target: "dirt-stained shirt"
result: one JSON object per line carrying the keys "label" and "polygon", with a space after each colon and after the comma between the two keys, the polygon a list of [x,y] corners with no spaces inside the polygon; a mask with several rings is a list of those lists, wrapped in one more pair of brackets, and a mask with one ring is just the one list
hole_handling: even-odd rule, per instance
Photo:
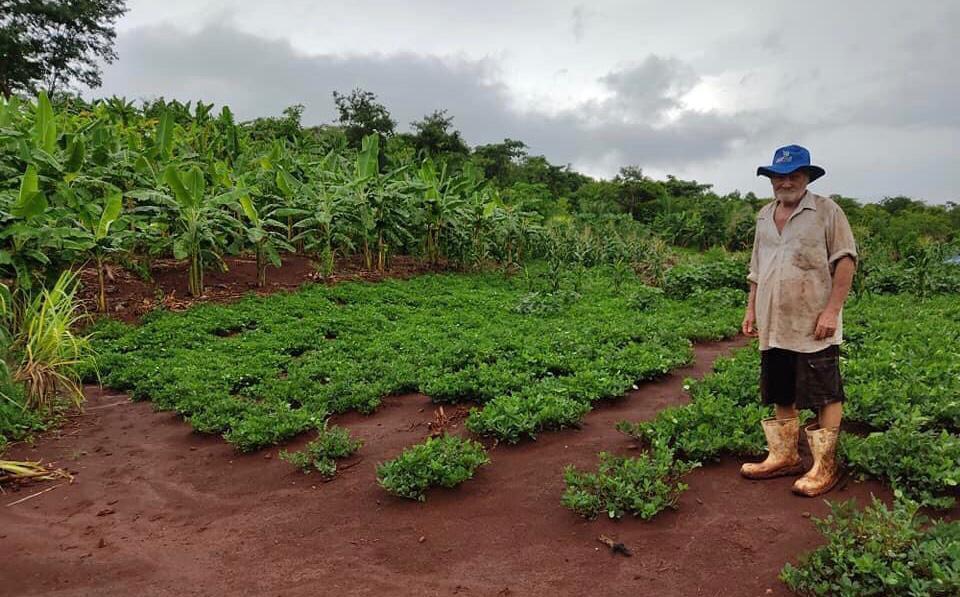
{"label": "dirt-stained shirt", "polygon": [[815,352],[842,341],[842,312],[838,319],[837,329],[833,336],[820,340],[814,338],[817,319],[827,304],[832,288],[832,276],[836,262],[845,255],[857,259],[855,241],[845,214],[833,200],[807,191],[785,224],[782,233],[777,230],[774,215],[778,200],[772,201],[759,210],[748,280],[757,284],[756,301],[756,320],[761,351],[775,347],[804,353]]}

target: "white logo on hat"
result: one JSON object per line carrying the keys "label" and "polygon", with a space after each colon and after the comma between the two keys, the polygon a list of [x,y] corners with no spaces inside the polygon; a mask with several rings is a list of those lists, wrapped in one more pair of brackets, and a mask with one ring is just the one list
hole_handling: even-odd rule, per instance
{"label": "white logo on hat", "polygon": [[792,158],[790,151],[784,150],[779,158],[776,159],[774,163],[778,163],[791,162]]}

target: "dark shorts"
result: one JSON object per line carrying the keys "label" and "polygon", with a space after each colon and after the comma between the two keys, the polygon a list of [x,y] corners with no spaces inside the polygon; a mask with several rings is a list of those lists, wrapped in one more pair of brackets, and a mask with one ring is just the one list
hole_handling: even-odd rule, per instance
{"label": "dark shorts", "polygon": [[795,404],[797,408],[806,408],[815,409],[833,402],[841,402],[845,399],[839,367],[840,345],[832,345],[822,350],[811,353],[803,353],[777,348],[771,348],[761,352],[760,392],[763,404],[776,404],[785,406]]}

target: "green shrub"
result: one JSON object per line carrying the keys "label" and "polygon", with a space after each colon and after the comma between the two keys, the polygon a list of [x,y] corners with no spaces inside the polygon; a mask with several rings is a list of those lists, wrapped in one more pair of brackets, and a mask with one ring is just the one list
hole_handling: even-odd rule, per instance
{"label": "green shrub", "polygon": [[646,444],[661,443],[684,459],[701,462],[717,458],[722,452],[743,455],[756,455],[764,452],[766,444],[760,421],[772,413],[772,408],[760,404],[758,389],[759,353],[753,346],[736,351],[732,357],[716,359],[714,371],[700,380],[684,380],[691,397],[691,404],[663,409],[652,421],[631,422],[623,421],[618,424],[618,430],[634,437]]}
{"label": "green shrub", "polygon": [[337,469],[336,460],[348,457],[363,445],[362,440],[355,440],[351,438],[349,430],[337,426],[329,427],[325,426],[318,431],[318,436],[307,444],[302,451],[290,452],[283,449],[280,453],[280,458],[298,467],[306,473],[316,470],[324,477],[331,478],[335,476]]}
{"label": "green shrub", "polygon": [[236,446],[239,451],[247,452],[270,446],[295,436],[316,424],[316,416],[303,410],[291,410],[288,404],[283,403],[257,405],[247,410],[243,418],[233,422],[233,426],[224,434],[225,439]]}
{"label": "green shrub", "polygon": [[669,449],[659,446],[650,453],[645,453],[638,457],[622,458],[602,451],[599,456],[600,462],[597,472],[581,472],[571,466],[567,467],[564,474],[566,489],[562,498],[562,504],[585,518],[595,518],[603,511],[611,518],[619,518],[629,513],[642,519],[648,520],[667,507],[675,508],[679,495],[688,487],[678,479],[698,465],[677,460]]}
{"label": "green shrub", "polygon": [[569,305],[581,299],[581,294],[575,291],[567,289],[560,289],[552,292],[544,291],[535,291],[521,297],[514,309],[515,313],[542,316],[552,315],[559,312]]}
{"label": "green shrub", "polygon": [[640,311],[644,311],[658,307],[663,301],[665,297],[662,289],[650,286],[643,285],[635,289],[630,298],[630,306]]}
{"label": "green shrub", "polygon": [[425,501],[425,491],[432,486],[453,487],[472,477],[477,468],[490,462],[485,450],[478,442],[454,436],[445,436],[437,438],[428,438],[425,442],[407,448],[397,458],[377,465],[377,479],[381,486],[390,493],[401,497]]}
{"label": "green shrub", "polygon": [[667,271],[664,277],[663,289],[668,297],[679,299],[687,298],[699,292],[724,288],[730,288],[744,290],[748,288],[747,278],[749,266],[742,258],[731,258],[722,260],[693,264],[680,264]]}
{"label": "green shrub", "polygon": [[496,437],[514,444],[524,437],[535,438],[537,433],[543,430],[554,430],[578,424],[580,420],[591,408],[589,402],[575,400],[567,397],[548,394],[529,395],[525,396],[515,394],[496,398],[489,402],[482,410],[472,410],[467,422],[467,428],[474,433]]}
{"label": "green shrub", "polygon": [[853,501],[831,505],[831,514],[825,519],[815,519],[815,523],[827,541],[826,545],[803,557],[797,566],[786,564],[781,573],[781,578],[790,589],[802,595],[820,595],[857,597],[875,595],[960,595],[960,522],[926,524],[928,520],[917,514],[918,504],[908,501],[897,501],[891,511],[877,498],[863,511],[858,511]]}

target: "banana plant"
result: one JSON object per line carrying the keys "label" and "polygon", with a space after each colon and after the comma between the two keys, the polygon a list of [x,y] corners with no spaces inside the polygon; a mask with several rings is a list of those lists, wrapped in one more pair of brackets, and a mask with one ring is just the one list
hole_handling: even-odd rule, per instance
{"label": "banana plant", "polygon": [[282,211],[286,220],[286,233],[288,242],[293,243],[295,234],[295,214],[305,206],[304,202],[305,198],[304,183],[292,173],[299,166],[293,159],[281,141],[275,140],[271,146],[270,151],[259,159],[262,170],[272,173],[273,177],[273,185],[277,190],[277,197],[283,202]]}
{"label": "banana plant", "polygon": [[109,187],[101,205],[97,205],[98,213],[91,210],[84,210],[78,213],[77,224],[83,234],[81,241],[87,248],[87,252],[94,261],[98,279],[98,296],[97,307],[99,312],[103,313],[107,311],[105,287],[106,261],[109,254],[123,250],[123,239],[125,235],[116,231],[111,235],[111,227],[121,215],[123,204],[123,196],[121,190]]}
{"label": "banana plant", "polygon": [[433,265],[439,265],[441,246],[448,231],[457,229],[464,215],[465,202],[462,196],[462,190],[468,183],[467,179],[450,177],[447,173],[447,165],[443,164],[439,174],[432,160],[428,158],[422,164],[417,174],[424,190],[423,199],[423,212],[426,222],[426,238],[428,258]]}
{"label": "banana plant", "polygon": [[282,261],[277,248],[293,252],[293,246],[286,241],[282,232],[278,234],[277,230],[282,230],[284,227],[282,223],[271,217],[271,210],[265,212],[265,217],[261,217],[249,194],[245,193],[238,198],[239,205],[250,224],[245,228],[247,239],[255,248],[258,287],[264,287],[266,282],[266,267],[268,262],[278,268],[280,268]]}
{"label": "banana plant", "polygon": [[222,269],[227,269],[220,254],[222,239],[241,225],[224,207],[234,203],[243,192],[236,189],[212,196],[208,192],[203,172],[195,165],[184,173],[172,164],[165,169],[164,180],[174,193],[174,201],[170,204],[174,212],[173,230],[175,235],[173,239],[173,253],[175,258],[189,260],[188,284],[191,295],[200,296],[204,291],[203,275],[206,264],[215,263]]}
{"label": "banana plant", "polygon": [[525,256],[526,248],[542,236],[543,229],[538,222],[538,213],[523,211],[520,206],[503,203],[496,203],[490,211],[490,217],[493,224],[493,232],[498,241],[499,256],[505,267],[515,267],[521,264]]}
{"label": "banana plant", "polygon": [[490,254],[490,247],[493,236],[493,221],[492,216],[499,201],[496,189],[484,186],[474,188],[466,197],[461,224],[465,238],[458,252],[458,258],[462,264],[469,264],[478,268]]}
{"label": "banana plant", "polygon": [[361,244],[366,267],[373,270],[373,249],[376,248],[376,270],[384,272],[391,247],[396,248],[413,239],[410,228],[414,213],[411,204],[411,191],[416,185],[401,176],[410,166],[405,165],[384,174],[379,172],[379,135],[372,134],[363,138],[361,148],[355,159],[352,180],[346,188],[359,215]]}
{"label": "banana plant", "polygon": [[15,288],[28,292],[33,286],[33,275],[51,263],[46,250],[53,247],[50,236],[46,232],[46,225],[48,202],[46,195],[39,189],[39,178],[36,166],[32,164],[27,166],[17,195],[12,197],[8,194],[0,194],[0,272],[7,270],[15,280]]}
{"label": "banana plant", "polygon": [[333,273],[335,246],[352,252],[354,245],[350,236],[359,224],[359,215],[350,202],[350,181],[346,180],[341,164],[340,156],[335,151],[331,151],[313,166],[311,182],[301,187],[306,200],[304,208],[281,208],[275,213],[279,216],[289,216],[297,219],[294,228],[300,230],[292,240],[319,257],[319,270],[322,276],[328,277]]}

